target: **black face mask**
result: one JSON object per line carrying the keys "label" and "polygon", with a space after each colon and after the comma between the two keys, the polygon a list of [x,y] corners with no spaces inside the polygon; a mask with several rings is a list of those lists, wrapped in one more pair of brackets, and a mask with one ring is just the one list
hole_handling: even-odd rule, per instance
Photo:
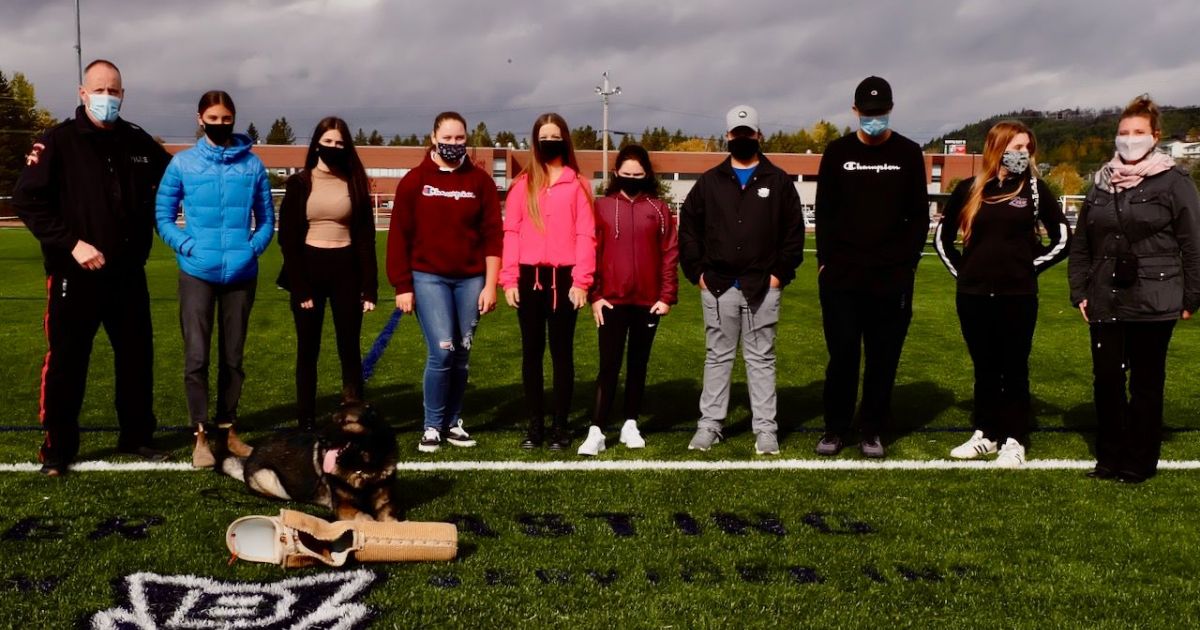
{"label": "black face mask", "polygon": [[538,140],[539,151],[543,160],[548,161],[564,157],[566,150],[565,140]]}
{"label": "black face mask", "polygon": [[233,133],[233,124],[222,124],[204,123],[204,130],[205,134],[212,143],[218,146],[226,146],[232,137]]}
{"label": "black face mask", "polygon": [[635,178],[616,175],[613,182],[616,189],[624,193],[629,197],[633,197],[640,193],[649,192],[649,180],[646,178]]}
{"label": "black face mask", "polygon": [[760,145],[758,139],[751,137],[736,137],[728,141],[728,149],[732,156],[737,160],[743,162],[751,160],[758,154]]}
{"label": "black face mask", "polygon": [[317,147],[317,156],[332,170],[341,172],[345,172],[347,168],[349,157],[349,150],[344,147],[338,147],[318,144]]}

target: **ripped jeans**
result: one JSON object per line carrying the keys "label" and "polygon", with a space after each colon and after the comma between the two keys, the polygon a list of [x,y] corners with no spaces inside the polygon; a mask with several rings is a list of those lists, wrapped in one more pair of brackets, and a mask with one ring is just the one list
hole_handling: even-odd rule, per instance
{"label": "ripped jeans", "polygon": [[446,431],[459,421],[468,378],[469,355],[473,336],[479,320],[478,299],[484,286],[485,276],[453,278],[415,271],[413,275],[415,311],[426,342],[428,351],[423,380],[424,406],[424,427]]}

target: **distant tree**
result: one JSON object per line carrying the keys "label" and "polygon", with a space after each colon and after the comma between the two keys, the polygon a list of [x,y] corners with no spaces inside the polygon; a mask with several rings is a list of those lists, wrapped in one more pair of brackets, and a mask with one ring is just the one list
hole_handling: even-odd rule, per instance
{"label": "distant tree", "polygon": [[706,140],[699,138],[689,138],[681,141],[672,143],[668,149],[669,151],[686,152],[703,152],[710,151],[709,144]]}
{"label": "distant tree", "polygon": [[368,145],[369,141],[368,137],[361,127],[357,131],[357,132],[353,138],[353,143],[357,146],[364,146]]}
{"label": "distant tree", "polygon": [[273,145],[291,145],[295,143],[295,135],[290,125],[284,116],[274,121],[266,137],[266,144]]}
{"label": "distant tree", "polygon": [[617,147],[619,151],[629,145],[637,144],[637,138],[631,133],[625,133],[621,135],[621,140]]}
{"label": "distant tree", "polygon": [[1055,191],[1059,195],[1075,195],[1079,194],[1083,191],[1085,183],[1084,179],[1078,172],[1073,165],[1064,163],[1054,166],[1043,178]]}
{"label": "distant tree", "polygon": [[480,121],[475,128],[469,135],[468,140],[468,145],[476,147],[489,147],[493,145],[492,139],[484,122]]}
{"label": "distant tree", "polygon": [[512,146],[514,147],[518,146],[518,141],[516,136],[512,132],[506,131],[500,131],[495,135],[494,142],[504,147]]}
{"label": "distant tree", "polygon": [[370,146],[383,146],[385,142],[383,137],[377,130],[373,130],[368,138],[367,143]]}
{"label": "distant tree", "polygon": [[246,130],[246,135],[251,139],[254,144],[258,144],[260,139],[259,132],[252,121],[248,126]]}
{"label": "distant tree", "polygon": [[413,133],[405,139],[405,143],[404,146],[423,146],[425,143],[422,138],[417,135],[418,134]]}
{"label": "distant tree", "polygon": [[601,148],[597,133],[590,125],[587,125],[575,128],[570,131],[571,139],[576,150],[595,150]]}
{"label": "distant tree", "polygon": [[395,147],[400,146],[404,146],[404,139],[400,134],[396,134],[388,141],[387,146]]}
{"label": "distant tree", "polygon": [[31,119],[32,131],[38,135],[57,124],[57,120],[44,108],[38,106],[35,88],[21,72],[15,72],[10,82],[12,96],[27,112]]}

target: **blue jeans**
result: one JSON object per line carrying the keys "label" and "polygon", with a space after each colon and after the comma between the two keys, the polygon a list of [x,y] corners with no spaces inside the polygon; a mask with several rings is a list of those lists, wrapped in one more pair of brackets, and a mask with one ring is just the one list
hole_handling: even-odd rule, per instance
{"label": "blue jeans", "polygon": [[478,299],[485,282],[484,276],[453,278],[413,271],[415,311],[426,342],[428,351],[423,383],[425,420],[424,427],[446,431],[459,421],[468,377],[468,363],[473,336],[479,321]]}

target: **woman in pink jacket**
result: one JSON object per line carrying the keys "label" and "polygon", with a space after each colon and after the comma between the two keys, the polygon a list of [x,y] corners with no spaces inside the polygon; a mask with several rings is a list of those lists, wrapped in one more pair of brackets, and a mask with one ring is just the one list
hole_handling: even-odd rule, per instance
{"label": "woman in pink jacket", "polygon": [[522,343],[522,378],[530,417],[527,434],[521,445],[528,450],[542,445],[544,437],[543,358],[548,335],[554,375],[553,423],[548,446],[552,451],[567,448],[570,440],[566,425],[574,384],[573,341],[578,309],[586,305],[595,267],[595,222],[588,182],[580,176],[566,121],[555,112],[539,116],[533,126],[532,158],[525,172],[514,179],[506,203],[500,284],[504,287],[507,304],[517,309]]}

